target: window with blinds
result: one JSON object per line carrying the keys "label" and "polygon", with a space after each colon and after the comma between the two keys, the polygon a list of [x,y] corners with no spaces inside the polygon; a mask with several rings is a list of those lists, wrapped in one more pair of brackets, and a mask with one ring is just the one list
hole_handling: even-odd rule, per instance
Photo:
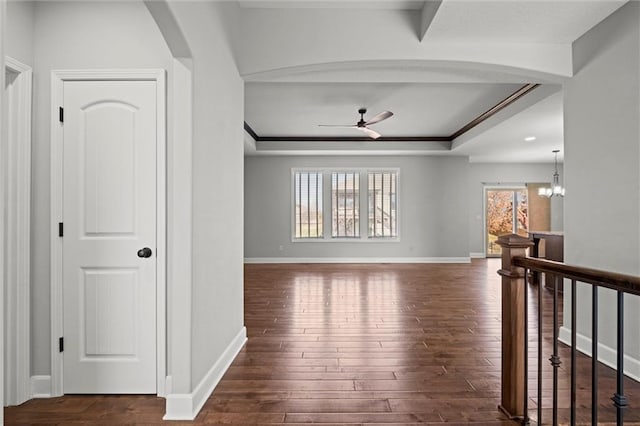
{"label": "window with blinds", "polygon": [[359,194],[360,178],[360,172],[332,172],[331,177],[332,223],[332,237],[337,238],[360,238],[359,206],[360,200]]}
{"label": "window with blinds", "polygon": [[388,172],[368,172],[368,236],[371,238],[393,238],[397,237],[397,172],[392,171]]}
{"label": "window with blinds", "polygon": [[315,171],[298,171],[294,173],[294,238],[299,239],[306,239],[323,238],[323,173]]}

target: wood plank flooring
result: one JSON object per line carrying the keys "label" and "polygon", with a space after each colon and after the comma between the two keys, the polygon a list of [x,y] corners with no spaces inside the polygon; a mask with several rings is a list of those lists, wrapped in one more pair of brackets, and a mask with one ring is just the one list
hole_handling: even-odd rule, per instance
{"label": "wood plank flooring", "polygon": [[[500,281],[496,272],[500,264],[495,260],[474,260],[471,265],[245,265],[245,318],[249,340],[197,417],[196,424],[294,424],[309,423],[342,424],[394,424],[435,423],[496,425],[513,423],[496,409],[500,399]],[[165,400],[149,396],[66,396],[61,398],[30,401],[20,406],[5,408],[5,424],[160,424]],[[551,342],[550,293],[544,289],[545,316],[544,367],[545,374],[544,423],[550,424],[550,368],[546,360]],[[613,374],[604,366],[601,370],[601,422],[611,422],[615,418],[609,399],[613,393]],[[580,421],[587,421],[583,413],[589,413],[589,359],[580,356],[579,365]],[[563,422],[568,420],[569,352],[562,346],[560,380]],[[627,392],[631,406],[627,411],[627,420],[640,422],[640,384],[628,380]],[[531,415],[535,415],[535,383],[530,381]],[[532,331],[530,354],[537,355],[536,336]],[[536,288],[531,288],[531,312],[536,309]],[[531,372],[536,370],[535,359],[530,364]],[[534,319],[529,323],[535,331]]]}

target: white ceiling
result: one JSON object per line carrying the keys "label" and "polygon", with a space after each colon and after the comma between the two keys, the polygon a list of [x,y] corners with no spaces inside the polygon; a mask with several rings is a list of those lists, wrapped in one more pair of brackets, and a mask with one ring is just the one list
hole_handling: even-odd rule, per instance
{"label": "white ceiling", "polygon": [[444,0],[438,10],[437,13],[426,34],[425,42],[463,42],[480,38],[487,42],[534,43],[571,43],[607,16],[623,5],[626,1],[563,0],[547,1],[511,1],[507,0],[497,1],[474,1]]}
{"label": "white ceiling", "polygon": [[[470,141],[455,149],[456,154],[467,155],[474,162],[521,162],[524,158],[528,162],[548,162],[553,161],[554,156],[551,152],[556,149],[562,150],[558,157],[559,161],[563,161],[563,105],[562,92],[560,91],[546,98],[525,110],[503,121],[499,125],[484,132]],[[534,141],[526,141],[527,137],[536,137]]]}
{"label": "white ceiling", "polygon": [[268,0],[239,0],[238,2],[242,8],[285,8],[336,9],[385,9],[408,10],[415,10],[422,9],[424,2],[423,0],[331,0],[282,0],[278,1]]}
{"label": "white ceiling", "polygon": [[[398,67],[392,80],[388,77],[393,70],[385,70],[384,79],[369,78],[373,70],[338,71],[319,77],[312,71],[290,81],[263,79],[245,84],[245,120],[259,136],[313,137],[362,136],[356,129],[320,128],[317,124],[354,124],[359,118],[357,110],[362,107],[369,109],[365,119],[387,109],[396,114],[386,121],[371,127],[386,137],[415,136],[448,136],[517,90],[524,81],[498,75],[478,82],[444,69],[426,72]],[[483,125],[466,135],[464,143],[456,143],[451,150],[441,144],[384,142],[380,143],[345,143],[343,150],[340,143],[283,143],[260,142],[246,145],[246,155],[299,155],[321,153],[325,155],[374,155],[395,154],[428,155],[465,155],[475,162],[553,162],[552,150],[563,148],[562,93],[540,96],[523,107],[524,99],[533,95],[534,91],[523,99],[517,113],[497,115],[490,125]],[[556,43],[568,45],[621,6],[625,1],[601,0],[573,0],[551,1],[522,0],[483,1],[475,0],[443,0],[427,31],[423,44],[476,42],[518,44]],[[321,1],[289,0],[280,1],[240,0],[241,6],[247,8],[402,9],[414,15],[418,23],[424,2],[410,1]],[[524,142],[526,136],[536,136],[535,142]]]}
{"label": "white ceiling", "polygon": [[489,109],[522,86],[521,84],[478,84],[394,83],[247,83],[245,87],[245,120],[259,136],[363,136],[357,129],[330,128],[318,127],[319,124],[353,125],[360,119],[358,108],[363,107],[368,109],[365,120],[384,110],[393,111],[394,116],[370,127],[385,136],[394,137],[429,136],[450,136],[483,112]]}

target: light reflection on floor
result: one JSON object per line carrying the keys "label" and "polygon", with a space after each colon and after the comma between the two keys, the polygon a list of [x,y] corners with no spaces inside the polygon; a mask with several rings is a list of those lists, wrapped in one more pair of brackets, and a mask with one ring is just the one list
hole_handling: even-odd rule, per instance
{"label": "light reflection on floor", "polygon": [[296,275],[293,279],[293,303],[291,328],[310,330],[319,329],[330,334],[332,329],[343,334],[347,330],[357,334],[376,327],[381,327],[383,322],[394,323],[400,311],[398,294],[399,278],[395,272],[373,271],[362,276],[360,272],[352,274],[346,271],[327,275],[310,273]]}

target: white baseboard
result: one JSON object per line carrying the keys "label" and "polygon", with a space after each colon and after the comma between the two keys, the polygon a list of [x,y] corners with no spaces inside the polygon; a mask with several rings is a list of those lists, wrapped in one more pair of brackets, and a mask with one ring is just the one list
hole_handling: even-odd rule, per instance
{"label": "white baseboard", "polygon": [[[598,357],[599,361],[608,366],[615,369],[617,362],[617,350],[602,343],[598,343]],[[624,369],[625,375],[637,381],[640,381],[640,360],[625,354],[624,359]],[[591,350],[592,342],[591,338],[577,332],[576,337],[576,342],[577,350],[591,357]],[[571,329],[566,327],[560,327],[559,341],[570,346],[571,344]]]}
{"label": "white baseboard", "polygon": [[163,420],[194,420],[204,404],[213,391],[232,362],[247,340],[245,327],[243,327],[226,349],[218,360],[211,368],[191,394],[168,394],[166,397],[166,412]]}
{"label": "white baseboard", "polygon": [[343,264],[347,263],[366,264],[389,263],[407,264],[412,263],[470,263],[470,257],[412,257],[406,258],[402,257],[380,258],[369,257],[357,258],[338,257],[336,258],[325,257],[303,258],[281,257],[273,258],[244,258],[244,264],[263,264],[278,263],[283,264],[306,263],[336,263]]}
{"label": "white baseboard", "polygon": [[35,376],[31,376],[30,381],[30,392],[31,398],[51,398],[51,375],[37,375]]}
{"label": "white baseboard", "polygon": [[470,258],[474,259],[475,258],[486,258],[486,254],[483,252],[474,252],[470,253]]}

